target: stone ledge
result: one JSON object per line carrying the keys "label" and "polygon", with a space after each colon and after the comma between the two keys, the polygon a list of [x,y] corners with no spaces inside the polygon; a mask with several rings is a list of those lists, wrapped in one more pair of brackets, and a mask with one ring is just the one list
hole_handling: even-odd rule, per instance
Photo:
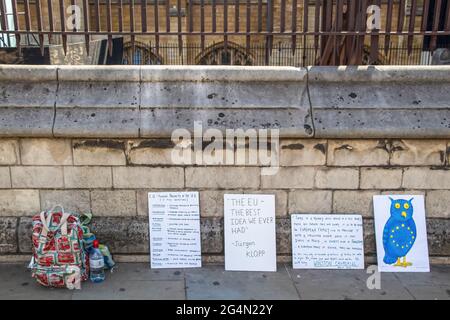
{"label": "stone ledge", "polygon": [[90,66],[22,66],[0,65],[0,86],[5,93],[0,99],[0,137],[75,137],[79,138],[168,137],[175,128],[186,127],[190,130],[194,121],[201,120],[208,127],[216,127],[222,131],[235,128],[250,129],[279,128],[281,137],[354,138],[450,138],[450,128],[450,67],[382,67],[312,67],[305,69],[288,67],[158,66],[133,67],[123,66],[106,67]]}

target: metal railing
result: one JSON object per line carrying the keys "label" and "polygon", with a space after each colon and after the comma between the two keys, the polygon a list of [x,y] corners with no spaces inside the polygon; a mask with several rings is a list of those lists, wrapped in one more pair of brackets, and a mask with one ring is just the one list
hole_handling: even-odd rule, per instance
{"label": "metal railing", "polygon": [[[381,54],[388,56],[394,40],[401,38],[406,40],[408,55],[412,54],[417,43],[425,43],[425,51],[434,51],[439,45],[440,40],[450,36],[450,0],[224,0],[0,0],[0,33],[8,36],[13,35],[19,48],[22,36],[34,34],[43,53],[46,45],[56,38],[60,38],[65,52],[69,37],[82,36],[88,54],[93,37],[103,36],[108,40],[108,53],[112,54],[113,37],[128,37],[132,47],[143,37],[151,37],[157,53],[165,43],[177,40],[180,56],[188,42],[199,42],[202,51],[211,41],[222,41],[226,50],[230,42],[239,43],[248,51],[257,43],[263,44],[266,49],[264,56],[265,63],[269,64],[274,46],[280,40],[289,41],[291,54],[295,55],[299,42],[305,48],[312,47],[319,59],[314,62],[321,65],[362,64],[366,48],[369,47],[368,64],[379,60]],[[11,12],[7,12],[7,1],[11,3]],[[13,24],[6,18],[12,14]]]}

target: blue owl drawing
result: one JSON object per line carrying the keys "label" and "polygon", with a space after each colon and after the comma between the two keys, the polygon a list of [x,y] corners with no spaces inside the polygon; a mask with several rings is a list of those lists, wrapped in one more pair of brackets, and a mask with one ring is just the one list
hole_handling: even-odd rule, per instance
{"label": "blue owl drawing", "polygon": [[390,213],[390,217],[385,225],[383,233],[383,245],[385,253],[383,261],[387,264],[405,268],[412,265],[412,263],[406,261],[406,256],[410,251],[414,244],[417,236],[415,223],[413,217],[413,207],[412,202],[413,198],[409,200],[399,199],[395,200],[390,198],[391,202]]}

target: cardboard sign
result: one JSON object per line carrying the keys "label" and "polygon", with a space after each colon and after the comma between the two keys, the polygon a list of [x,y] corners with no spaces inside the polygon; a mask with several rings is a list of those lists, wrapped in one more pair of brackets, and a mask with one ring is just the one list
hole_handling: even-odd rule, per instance
{"label": "cardboard sign", "polygon": [[425,213],[424,196],[420,195],[384,195],[382,196],[374,196],[375,232],[376,237],[378,268],[380,272],[430,272],[429,262],[427,238]]}
{"label": "cardboard sign", "polygon": [[292,240],[292,256],[294,269],[364,269],[363,223],[361,215],[322,215],[296,214],[291,216]]}
{"label": "cardboard sign", "polygon": [[225,244],[225,269],[231,271],[276,271],[276,247],[275,224],[275,195],[249,195],[227,194],[224,197],[224,212]]}
{"label": "cardboard sign", "polygon": [[151,268],[184,268],[201,267],[201,241],[200,228],[199,197],[198,192],[159,192],[159,193],[148,193],[149,209],[150,249],[150,258]]}

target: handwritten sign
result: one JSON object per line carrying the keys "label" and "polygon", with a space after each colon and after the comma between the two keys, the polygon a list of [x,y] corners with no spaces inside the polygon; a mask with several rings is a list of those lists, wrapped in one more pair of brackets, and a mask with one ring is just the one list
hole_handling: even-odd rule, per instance
{"label": "handwritten sign", "polygon": [[199,197],[198,192],[158,192],[158,193],[148,193],[149,209],[150,249],[150,258],[151,268],[184,268],[201,267],[201,239],[200,230]]}
{"label": "handwritten sign", "polygon": [[224,194],[224,207],[225,249],[225,269],[231,271],[276,271],[276,247],[275,224],[275,199],[274,195],[250,195]]}
{"label": "handwritten sign", "polygon": [[293,268],[296,269],[364,269],[363,224],[361,215],[320,215],[296,214],[291,216]]}

